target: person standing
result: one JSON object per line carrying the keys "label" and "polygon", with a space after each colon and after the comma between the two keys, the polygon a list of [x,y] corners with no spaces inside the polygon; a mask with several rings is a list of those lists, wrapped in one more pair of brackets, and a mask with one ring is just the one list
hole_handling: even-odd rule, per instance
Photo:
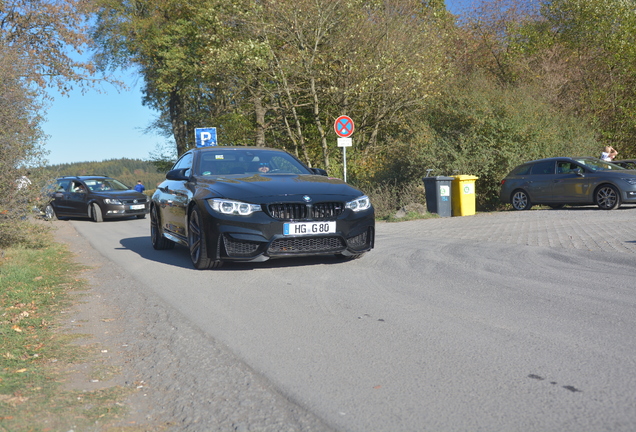
{"label": "person standing", "polygon": [[145,191],[145,187],[142,182],[143,181],[139,180],[138,181],[135,187],[134,188],[135,191],[142,193]]}
{"label": "person standing", "polygon": [[30,175],[30,171],[25,173],[27,174],[22,176],[16,180],[17,188],[19,190],[27,191],[26,190],[31,184],[32,183],[30,179],[29,180],[28,175]]}
{"label": "person standing", "polygon": [[612,160],[616,157],[618,153],[614,148],[610,146],[606,146],[601,154],[600,160],[601,159],[608,162],[612,162]]}

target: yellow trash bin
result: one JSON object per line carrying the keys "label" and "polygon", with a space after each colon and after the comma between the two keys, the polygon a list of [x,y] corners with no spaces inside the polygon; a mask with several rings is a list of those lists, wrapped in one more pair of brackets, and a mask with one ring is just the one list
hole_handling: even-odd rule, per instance
{"label": "yellow trash bin", "polygon": [[461,216],[474,215],[476,211],[475,208],[475,181],[479,177],[468,175],[455,175],[451,185],[452,193],[452,216]]}

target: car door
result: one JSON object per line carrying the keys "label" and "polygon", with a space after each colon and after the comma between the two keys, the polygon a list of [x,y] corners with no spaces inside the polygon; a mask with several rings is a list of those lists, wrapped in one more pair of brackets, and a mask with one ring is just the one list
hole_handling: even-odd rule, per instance
{"label": "car door", "polygon": [[557,161],[557,175],[554,181],[553,188],[553,197],[555,202],[566,204],[570,203],[575,204],[591,203],[593,201],[592,194],[592,179],[585,175],[586,171],[585,168],[572,161]]}
{"label": "car door", "polygon": [[554,202],[553,191],[553,186],[557,176],[555,166],[556,168],[556,160],[547,160],[535,163],[532,168],[526,184],[526,189],[530,197],[531,202],[538,204]]}
{"label": "car door", "polygon": [[84,217],[88,217],[88,195],[86,186],[78,181],[72,181],[70,188],[66,195],[66,203],[69,214],[76,216]]}
{"label": "car door", "polygon": [[67,215],[71,214],[68,203],[68,196],[71,186],[72,181],[69,179],[59,179],[56,184],[55,189],[51,197],[51,203],[57,215]]}
{"label": "car door", "polygon": [[[165,230],[172,232],[180,236],[185,237],[187,232],[186,228],[187,222],[187,207],[192,195],[189,189],[186,187],[187,181],[171,180],[167,180],[162,183],[161,193],[159,197],[160,202],[163,226]],[[192,171],[193,157],[193,153],[185,153],[177,162],[172,169],[186,169],[185,175],[189,177]]]}

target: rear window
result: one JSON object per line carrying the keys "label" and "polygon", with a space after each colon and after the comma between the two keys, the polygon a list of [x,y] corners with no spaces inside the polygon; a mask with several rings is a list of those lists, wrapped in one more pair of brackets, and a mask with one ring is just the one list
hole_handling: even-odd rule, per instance
{"label": "rear window", "polygon": [[528,164],[524,164],[517,167],[512,170],[509,175],[525,175],[529,174],[531,166],[533,165]]}
{"label": "rear window", "polygon": [[531,174],[538,175],[555,174],[555,161],[545,161],[539,162],[533,165],[531,170]]}

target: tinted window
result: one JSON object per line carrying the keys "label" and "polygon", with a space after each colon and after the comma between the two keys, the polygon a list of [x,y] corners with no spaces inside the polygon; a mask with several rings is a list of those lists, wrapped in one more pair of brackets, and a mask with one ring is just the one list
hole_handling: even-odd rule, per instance
{"label": "tinted window", "polygon": [[558,162],[557,163],[557,174],[569,174],[575,172],[577,171],[575,170],[581,170],[581,168],[575,163],[567,161],[560,161]]}
{"label": "tinted window", "polygon": [[519,166],[512,170],[510,174],[508,175],[528,175],[532,166],[533,165],[528,164],[524,164]]}
{"label": "tinted window", "polygon": [[555,161],[544,161],[540,162],[534,164],[531,171],[532,174],[534,175],[555,174]]}
{"label": "tinted window", "polygon": [[265,166],[269,167],[269,173],[298,174],[312,174],[307,168],[290,154],[284,152],[263,150],[256,151],[252,150],[237,150],[217,149],[219,150],[201,152],[198,159],[198,175],[205,175],[253,174],[258,172],[260,167]]}

